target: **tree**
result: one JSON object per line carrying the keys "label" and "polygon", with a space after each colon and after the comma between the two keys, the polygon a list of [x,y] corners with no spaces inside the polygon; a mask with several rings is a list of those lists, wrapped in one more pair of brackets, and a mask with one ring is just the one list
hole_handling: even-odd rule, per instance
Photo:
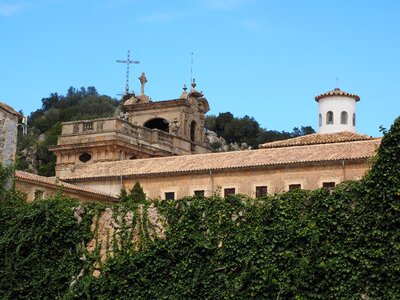
{"label": "tree", "polygon": [[42,98],[42,110],[46,111],[53,107],[57,107],[60,100],[58,93],[51,93],[49,97],[47,98]]}
{"label": "tree", "polygon": [[209,129],[207,130],[215,131],[215,127],[216,119],[217,117],[214,115],[209,115],[205,117],[205,128]]}
{"label": "tree", "polygon": [[217,118],[216,116],[215,123],[215,132],[219,135],[223,136],[224,131],[226,126],[231,122],[234,120],[233,114],[229,112],[225,112],[227,113],[220,113]]}
{"label": "tree", "polygon": [[296,137],[306,135],[315,133],[315,130],[310,126],[301,126],[300,130],[298,127],[294,127],[292,132],[291,135],[292,137]]}
{"label": "tree", "polygon": [[[118,104],[117,100],[107,96],[100,96],[95,87],[82,88],[78,89],[70,87],[65,95],[61,95],[57,93],[52,93],[46,98],[42,98],[42,107],[34,112],[31,113],[28,119],[29,135],[18,135],[17,168],[22,170],[31,171],[38,171],[39,175],[45,175],[50,176],[54,175],[55,157],[52,153],[48,151],[48,147],[56,144],[57,139],[61,132],[61,123],[69,121],[91,119],[109,117],[113,115]],[[32,161],[28,158],[28,154],[31,158],[34,152],[35,163],[26,163]],[[45,137],[45,141],[38,138],[42,133]],[[28,169],[33,165],[35,170]]]}
{"label": "tree", "polygon": [[136,181],[136,182],[132,188],[127,192],[126,188],[121,188],[119,196],[119,200],[122,202],[139,203],[146,201],[146,194],[144,193],[139,181]]}

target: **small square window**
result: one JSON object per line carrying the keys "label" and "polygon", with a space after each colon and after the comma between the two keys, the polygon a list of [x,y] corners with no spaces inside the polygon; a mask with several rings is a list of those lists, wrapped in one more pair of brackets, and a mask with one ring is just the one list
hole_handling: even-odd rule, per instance
{"label": "small square window", "polygon": [[203,190],[195,190],[194,192],[194,196],[199,197],[204,197],[205,193],[205,191]]}
{"label": "small square window", "polygon": [[289,191],[296,189],[301,189],[301,184],[290,184],[289,187]]}
{"label": "small square window", "polygon": [[165,195],[165,200],[175,200],[175,193],[173,192],[166,192]]}
{"label": "small square window", "polygon": [[256,196],[257,198],[262,197],[266,195],[267,195],[268,191],[268,190],[267,186],[257,186],[256,189]]}
{"label": "small square window", "polygon": [[224,197],[228,196],[229,195],[234,195],[235,193],[235,188],[225,188],[224,191]]}
{"label": "small square window", "polygon": [[327,189],[331,189],[335,187],[336,185],[336,183],[334,182],[323,182],[323,188]]}

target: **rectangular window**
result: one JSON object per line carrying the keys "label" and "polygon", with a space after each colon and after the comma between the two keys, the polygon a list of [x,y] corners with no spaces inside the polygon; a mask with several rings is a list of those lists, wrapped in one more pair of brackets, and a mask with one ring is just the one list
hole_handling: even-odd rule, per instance
{"label": "rectangular window", "polygon": [[173,192],[166,192],[165,195],[165,200],[175,200],[175,193]]}
{"label": "rectangular window", "polygon": [[331,189],[335,187],[336,183],[335,185],[335,182],[323,182],[323,188],[327,189]]}
{"label": "rectangular window", "polygon": [[194,196],[199,197],[204,197],[205,193],[205,191],[203,190],[195,190],[194,192]]}
{"label": "rectangular window", "polygon": [[235,193],[235,188],[225,188],[224,191],[224,197],[228,196],[229,195],[234,195]]}
{"label": "rectangular window", "polygon": [[266,195],[267,195],[268,191],[267,186],[257,186],[256,189],[256,197],[259,198],[257,197],[262,197]]}
{"label": "rectangular window", "polygon": [[301,189],[301,184],[290,184],[289,187],[289,191],[296,189]]}

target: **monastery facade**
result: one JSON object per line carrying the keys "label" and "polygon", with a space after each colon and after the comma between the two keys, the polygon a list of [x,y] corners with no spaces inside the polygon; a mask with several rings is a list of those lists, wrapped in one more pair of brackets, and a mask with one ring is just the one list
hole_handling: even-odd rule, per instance
{"label": "monastery facade", "polygon": [[152,102],[144,92],[144,85],[148,80],[143,72],[140,78],[141,86],[141,93],[136,96],[133,92],[125,95],[122,100],[123,106],[114,118],[68,122],[63,124],[61,135],[56,146],[50,149],[57,156],[56,175],[62,178],[74,172],[78,168],[101,162],[120,161],[179,155],[210,153],[211,149],[204,132],[205,113],[209,111],[209,103],[202,93],[197,91],[195,81],[192,82],[190,92],[184,85],[184,91],[178,99],[163,101]]}
{"label": "monastery facade", "polygon": [[343,181],[361,179],[370,166],[371,160],[380,144],[380,139],[356,133],[356,103],[360,100],[359,96],[336,89],[314,97],[319,106],[318,118],[319,124],[318,133],[260,145],[260,149],[218,153],[211,153],[204,126],[205,114],[209,109],[208,102],[202,93],[196,90],[196,82],[192,82],[190,92],[185,88],[180,98],[153,102],[144,92],[144,85],[147,81],[144,73],[139,79],[142,85],[140,94],[128,93],[123,98],[123,105],[114,118],[70,122],[64,123],[57,145],[51,149],[57,157],[56,178],[48,178],[19,171],[16,174],[16,187],[28,193],[28,201],[54,193],[60,186],[68,194],[86,201],[100,201],[115,202],[122,188],[131,189],[138,180],[149,199],[176,199],[188,196],[202,196],[240,194],[256,197],[279,193],[297,188],[313,190],[323,187],[330,188]]}
{"label": "monastery facade", "polygon": [[[330,188],[345,180],[356,180],[361,178],[370,166],[370,160],[380,143],[379,139],[356,133],[356,102],[360,101],[360,97],[337,89],[314,97],[319,106],[319,133],[286,140],[259,145],[261,149],[221,153],[210,153],[204,129],[204,115],[209,109],[208,103],[202,93],[198,93],[193,82],[191,92],[184,91],[179,99],[156,102],[151,102],[144,92],[143,79],[141,95],[126,97],[124,104],[126,111],[123,118],[93,120],[93,127],[99,128],[98,123],[110,124],[101,128],[110,128],[111,132],[126,127],[117,134],[129,136],[129,144],[136,147],[132,153],[116,146],[122,139],[105,138],[115,147],[115,151],[104,149],[98,132],[84,133],[77,130],[74,135],[73,126],[77,126],[84,131],[86,121],[65,123],[57,146],[53,150],[57,156],[57,176],[69,183],[91,190],[115,196],[119,194],[121,188],[130,189],[138,180],[149,199],[176,199],[186,196],[210,196],[216,194],[223,196],[237,193],[255,197],[284,192],[295,188],[312,189],[323,187]],[[84,162],[80,159],[87,152],[92,159]]]}

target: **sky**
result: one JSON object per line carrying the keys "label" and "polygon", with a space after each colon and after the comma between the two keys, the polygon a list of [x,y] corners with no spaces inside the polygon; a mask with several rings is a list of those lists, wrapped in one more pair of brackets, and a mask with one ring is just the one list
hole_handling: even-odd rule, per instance
{"label": "sky", "polygon": [[41,107],[41,99],[55,92],[65,95],[70,85],[76,88],[95,86],[99,93],[117,98],[125,91],[126,65],[117,63],[118,59],[125,60],[130,49],[132,60],[138,60],[141,64],[130,65],[130,89],[140,93],[139,75],[145,71],[148,81],[144,91],[153,101],[179,98],[184,84],[190,85],[191,77],[195,78],[198,90],[203,92],[211,107],[209,114],[217,115],[229,111],[236,117],[252,116],[267,130],[291,131],[293,127],[308,126],[318,129],[318,106],[314,99],[316,95],[332,90],[338,85],[340,89],[360,96],[361,101],[357,103],[357,132],[381,137],[380,125],[387,129],[400,114],[399,94],[400,80],[400,0],[144,0],[0,0],[0,100],[27,114]]}

